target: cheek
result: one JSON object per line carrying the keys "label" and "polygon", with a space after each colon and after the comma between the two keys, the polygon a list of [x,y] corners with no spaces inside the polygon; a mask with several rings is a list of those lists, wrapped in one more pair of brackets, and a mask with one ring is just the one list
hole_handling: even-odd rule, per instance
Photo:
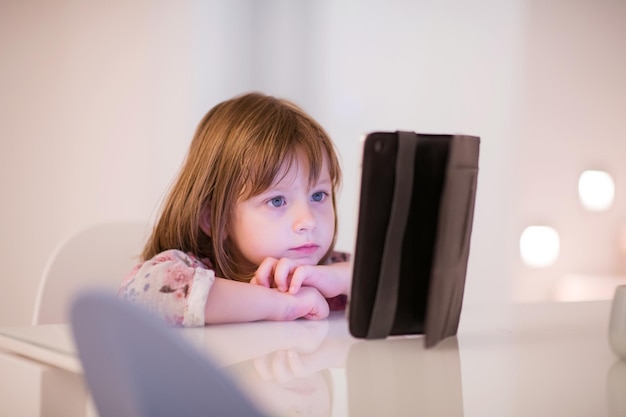
{"label": "cheek", "polygon": [[335,233],[335,212],[332,206],[328,207],[320,214],[322,219],[323,219],[324,229],[330,236],[331,241]]}
{"label": "cheek", "polygon": [[257,264],[266,257],[265,252],[272,242],[267,239],[275,233],[275,228],[268,227],[267,223],[254,216],[240,216],[233,224],[232,242],[243,257],[249,262]]}
{"label": "cheek", "polygon": [[252,230],[236,244],[241,254],[247,262],[258,266],[267,256],[277,257],[275,247],[276,243],[278,242],[276,238],[272,239],[272,231],[257,228]]}

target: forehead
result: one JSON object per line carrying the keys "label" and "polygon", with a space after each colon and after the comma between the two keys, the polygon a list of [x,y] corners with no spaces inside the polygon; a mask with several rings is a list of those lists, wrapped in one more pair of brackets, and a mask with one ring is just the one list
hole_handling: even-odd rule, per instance
{"label": "forehead", "polygon": [[324,152],[321,163],[322,165],[313,170],[318,172],[316,176],[311,170],[311,162],[307,156],[303,151],[297,151],[284,160],[272,182],[272,186],[280,184],[287,184],[292,183],[299,178],[307,178],[310,186],[321,180],[330,180],[329,164],[327,155]]}

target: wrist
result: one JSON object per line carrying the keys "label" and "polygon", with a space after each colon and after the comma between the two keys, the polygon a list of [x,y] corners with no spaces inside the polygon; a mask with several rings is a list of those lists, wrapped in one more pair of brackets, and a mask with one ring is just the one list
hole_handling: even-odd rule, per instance
{"label": "wrist", "polygon": [[274,289],[268,289],[268,291],[272,293],[269,299],[270,306],[268,320],[277,321],[293,320],[293,312],[294,298],[291,294],[278,291]]}

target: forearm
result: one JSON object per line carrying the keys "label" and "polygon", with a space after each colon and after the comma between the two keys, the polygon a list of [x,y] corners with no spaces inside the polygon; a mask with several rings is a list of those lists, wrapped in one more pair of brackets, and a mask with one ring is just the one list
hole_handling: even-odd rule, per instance
{"label": "forearm", "polygon": [[205,323],[208,324],[257,321],[262,320],[279,320],[283,321],[292,320],[303,317],[309,319],[321,319],[326,318],[329,312],[329,305],[316,288],[308,288],[297,294],[283,293],[271,288],[220,278],[216,278],[208,295],[205,306]]}
{"label": "forearm", "polygon": [[[304,273],[307,278],[301,280],[302,286],[312,286],[316,288],[327,298],[333,298],[339,296],[346,296],[349,291],[352,271],[350,262],[341,262],[328,265],[310,266],[305,268],[311,268],[309,272]],[[294,293],[299,290],[297,287],[290,291]]]}
{"label": "forearm", "polygon": [[285,301],[280,299],[281,294],[272,289],[246,283],[220,278],[216,278],[208,295],[205,307],[205,323],[210,324],[236,322],[246,322],[271,319],[277,315],[276,311]]}
{"label": "forearm", "polygon": [[352,266],[350,262],[338,262],[327,266],[333,270],[334,274],[337,281],[342,289],[341,294],[347,295],[350,289],[351,280],[352,272]]}

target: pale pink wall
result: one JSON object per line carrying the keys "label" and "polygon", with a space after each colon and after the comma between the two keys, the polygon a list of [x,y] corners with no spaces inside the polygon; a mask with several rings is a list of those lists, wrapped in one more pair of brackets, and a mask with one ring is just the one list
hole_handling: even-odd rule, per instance
{"label": "pale pink wall", "polygon": [[[519,123],[520,140],[514,145],[517,167],[514,225],[517,237],[526,226],[539,223],[553,226],[561,236],[560,256],[552,267],[540,269],[526,268],[516,256],[514,265],[515,298],[522,300],[540,300],[553,298],[554,285],[567,275],[588,275],[590,284],[593,280],[602,282],[602,276],[625,275],[625,254],[620,248],[620,236],[626,223],[626,117],[626,47],[626,3],[619,1],[537,1],[528,1],[524,41],[526,47],[523,65],[523,95]],[[599,213],[586,211],[579,202],[577,187],[579,175],[586,169],[600,169],[609,172],[615,181],[616,191],[614,203],[610,211]]]}

